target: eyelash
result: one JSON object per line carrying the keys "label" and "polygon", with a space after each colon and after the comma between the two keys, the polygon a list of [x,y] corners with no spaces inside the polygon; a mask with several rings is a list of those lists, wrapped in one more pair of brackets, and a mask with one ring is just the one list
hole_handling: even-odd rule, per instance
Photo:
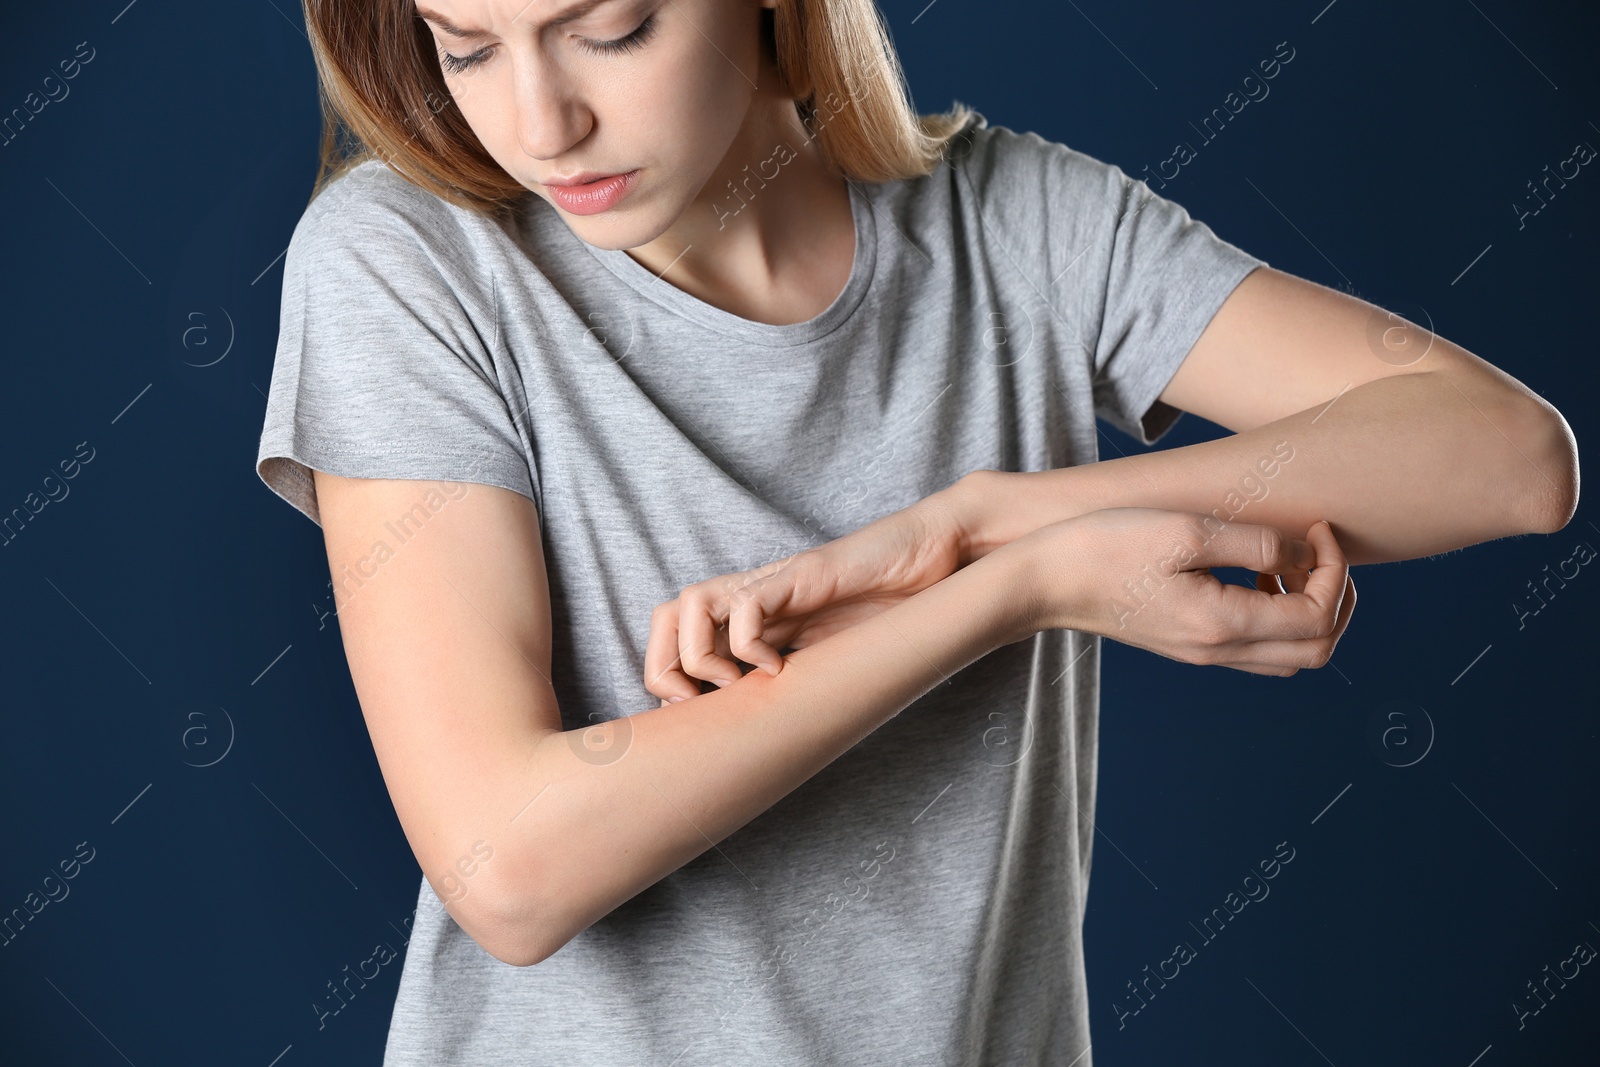
{"label": "eyelash", "polygon": [[[655,32],[655,14],[652,13],[632,32],[621,38],[610,41],[592,42],[579,37],[579,46],[582,50],[599,55],[613,55],[631,52],[641,47],[648,42]],[[485,48],[464,57],[455,56],[447,52],[440,51],[440,61],[445,70],[451,73],[461,73],[477,65],[486,59],[491,49]]]}

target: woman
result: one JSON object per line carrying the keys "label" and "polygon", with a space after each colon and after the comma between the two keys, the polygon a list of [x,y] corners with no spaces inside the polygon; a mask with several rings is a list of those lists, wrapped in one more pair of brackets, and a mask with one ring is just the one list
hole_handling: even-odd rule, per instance
{"label": "woman", "polygon": [[[966,111],[917,117],[870,0],[307,0],[307,19],[327,111],[323,178],[286,256],[281,332],[257,471],[323,529],[349,665],[385,782],[425,877],[386,1048],[386,1064],[1092,1063],[1081,937],[1093,832],[1099,644],[1102,634],[1181,660],[1280,676],[1327,663],[1356,603],[1347,564],[1418,557],[1509,534],[1560,529],[1576,505],[1576,453],[1560,413],[1484,361],[1370,305],[1270,269],[1114,167]],[[1187,409],[1236,432],[1226,439],[1097,463],[1097,415],[1152,444]],[[1217,582],[1215,565],[1258,571],[1255,590]],[[341,124],[364,150],[340,160]]]}

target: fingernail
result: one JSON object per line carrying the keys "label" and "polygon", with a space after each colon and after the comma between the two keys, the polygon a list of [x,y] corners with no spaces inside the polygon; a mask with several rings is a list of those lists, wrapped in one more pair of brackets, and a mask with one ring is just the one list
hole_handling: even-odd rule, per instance
{"label": "fingernail", "polygon": [[669,703],[674,703],[682,701],[688,698],[682,696],[673,696],[668,698]]}
{"label": "fingernail", "polygon": [[719,687],[725,687],[732,684],[732,682],[726,679],[712,679],[713,683]]}

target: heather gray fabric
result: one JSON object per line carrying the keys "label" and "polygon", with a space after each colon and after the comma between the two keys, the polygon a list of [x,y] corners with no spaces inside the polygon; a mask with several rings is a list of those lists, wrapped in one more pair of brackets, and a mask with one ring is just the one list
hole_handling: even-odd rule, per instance
{"label": "heather gray fabric", "polygon": [[[757,324],[698,301],[619,252],[583,244],[548,203],[533,197],[516,225],[500,227],[417,189],[376,161],[352,171],[308,206],[286,254],[280,336],[257,468],[265,483],[315,521],[311,467],[345,475],[485,482],[528,495],[538,506],[551,585],[556,693],[568,729],[657,707],[641,676],[651,608],[696,580],[757,565],[839,536],[942,488],[972,469],[1038,470],[1097,460],[1096,414],[1151,442],[1180,414],[1156,399],[1222,301],[1260,263],[1119,170],[1060,144],[988,124],[979,115],[929,177],[850,187],[858,243],[845,289],[816,319],[792,325]],[[1082,940],[1095,799],[1099,639],[1056,630],[1001,648],[937,687],[757,819],[603,918],[543,963],[522,969],[491,958],[451,920],[424,879],[388,1037],[385,1065],[623,1065],[1052,1064],[1092,1065]],[[594,833],[630,814],[597,811]]]}

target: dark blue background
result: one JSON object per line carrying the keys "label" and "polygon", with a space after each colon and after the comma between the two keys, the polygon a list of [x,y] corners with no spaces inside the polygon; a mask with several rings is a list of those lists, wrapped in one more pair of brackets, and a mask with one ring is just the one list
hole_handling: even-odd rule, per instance
{"label": "dark blue background", "polygon": [[[319,532],[259,483],[253,469],[277,327],[282,252],[309,194],[319,127],[313,67],[294,0],[215,4],[112,1],[7,11],[0,114],[9,113],[85,40],[95,51],[69,88],[0,149],[4,194],[6,339],[0,513],[9,513],[85,441],[94,458],[0,554],[0,596],[6,605],[3,914],[22,903],[81,841],[95,850],[69,887],[1,950],[7,1063],[378,1063],[400,968],[398,959],[319,1031],[312,1004],[384,941],[400,949],[420,878],[383,786],[342,656]],[[1600,976],[1589,966],[1520,1031],[1511,1005],[1583,940],[1600,948],[1593,622],[1600,581],[1587,567],[1520,630],[1511,605],[1583,540],[1600,547],[1591,504],[1560,534],[1509,539],[1436,558],[1357,569],[1361,605],[1331,667],[1283,680],[1181,665],[1107,642],[1099,808],[1086,944],[1096,1064],[1572,1064],[1600,1062]],[[893,1],[883,5],[922,111],[967,101],[997,125],[1042,133],[1141,176],[1185,140],[1200,152],[1163,191],[1227,239],[1285,269],[1410,315],[1422,307],[1440,333],[1504,368],[1560,407],[1583,443],[1592,440],[1600,174],[1589,166],[1520,230],[1512,204],[1581,140],[1600,147],[1599,17],[1593,5],[1498,0],[1130,2]],[[1213,944],[1191,931],[1282,840],[1296,857]],[[1211,145],[1191,128],[1285,40],[1296,57]],[[1120,1030],[1115,1004],[1182,940],[1199,956]],[[1190,415],[1161,446],[1189,444],[1222,431]],[[1399,707],[1405,732],[1376,745],[1368,728]],[[1138,447],[1108,428],[1104,455]]]}

